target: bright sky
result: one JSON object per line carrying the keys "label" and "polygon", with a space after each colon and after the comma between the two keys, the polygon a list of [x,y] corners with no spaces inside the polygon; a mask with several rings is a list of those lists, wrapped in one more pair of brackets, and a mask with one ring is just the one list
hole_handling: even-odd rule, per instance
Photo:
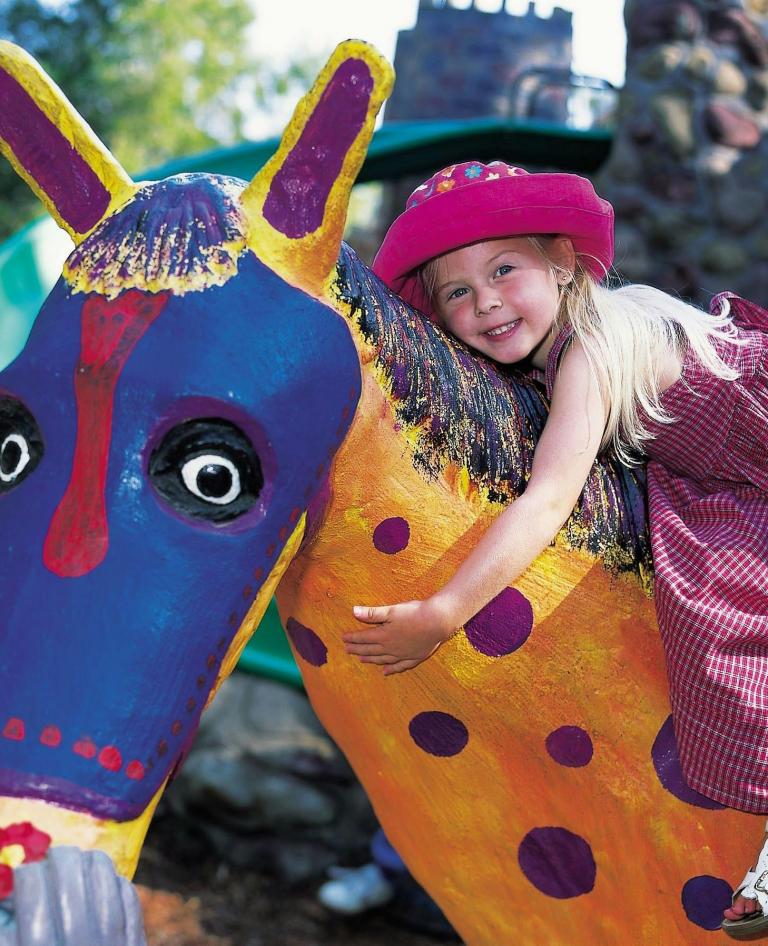
{"label": "bright sky", "polygon": [[[257,53],[270,61],[278,62],[292,55],[311,53],[324,57],[341,41],[350,37],[368,40],[388,59],[393,60],[398,30],[411,28],[415,24],[418,0],[250,0],[256,14],[253,42]],[[624,82],[625,40],[623,17],[623,0],[536,0],[537,14],[547,17],[555,5],[573,12],[574,46],[574,72],[605,78],[618,86]],[[257,119],[248,130],[253,137],[277,133],[288,116]],[[525,14],[529,0],[507,0],[507,8],[511,13]],[[502,0],[477,0],[478,8],[490,11],[500,10]],[[450,0],[455,7],[469,6],[469,0]]]}

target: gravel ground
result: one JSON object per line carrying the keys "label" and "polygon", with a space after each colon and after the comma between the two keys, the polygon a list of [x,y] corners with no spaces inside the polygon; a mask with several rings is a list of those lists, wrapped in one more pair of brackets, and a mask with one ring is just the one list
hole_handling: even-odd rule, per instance
{"label": "gravel ground", "polygon": [[159,817],[153,822],[135,879],[143,905],[149,946],[331,946],[438,946],[449,941],[409,930],[389,919],[385,910],[374,911],[357,918],[343,918],[330,914],[315,899],[316,882],[293,887],[256,871],[236,870],[214,856],[208,855],[204,846],[193,838],[183,823],[172,817]]}

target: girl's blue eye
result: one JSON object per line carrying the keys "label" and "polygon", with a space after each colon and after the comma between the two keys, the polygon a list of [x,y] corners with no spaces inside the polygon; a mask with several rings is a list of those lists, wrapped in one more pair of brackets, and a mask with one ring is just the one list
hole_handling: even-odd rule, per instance
{"label": "girl's blue eye", "polygon": [[497,275],[501,275],[502,276],[507,274],[513,270],[513,266],[509,264],[503,264],[498,267],[497,271]]}
{"label": "girl's blue eye", "polygon": [[464,287],[458,288],[451,291],[447,298],[448,300],[452,299],[459,298],[467,291]]}

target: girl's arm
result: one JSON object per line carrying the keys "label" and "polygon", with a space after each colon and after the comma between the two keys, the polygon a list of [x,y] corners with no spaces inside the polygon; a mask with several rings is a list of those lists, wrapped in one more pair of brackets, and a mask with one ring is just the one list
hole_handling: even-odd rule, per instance
{"label": "girl's arm", "polygon": [[347,651],[360,657],[363,662],[385,665],[384,674],[410,669],[431,655],[439,645],[517,578],[551,542],[574,509],[599,448],[607,413],[597,384],[580,344],[575,340],[563,357],[555,383],[549,416],[535,452],[530,479],[523,494],[501,513],[448,583],[427,600],[380,607],[355,607],[355,618],[372,627],[343,635]]}

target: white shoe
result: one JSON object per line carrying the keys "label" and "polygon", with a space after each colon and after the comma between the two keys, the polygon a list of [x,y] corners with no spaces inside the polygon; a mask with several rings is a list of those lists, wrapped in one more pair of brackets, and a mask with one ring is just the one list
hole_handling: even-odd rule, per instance
{"label": "white shoe", "polygon": [[[759,909],[750,914],[746,914],[738,920],[730,920],[724,919],[721,925],[722,930],[735,939],[749,939],[768,932],[768,838],[766,838],[754,868],[750,869],[742,882],[733,894],[733,902],[738,896],[757,901]],[[768,833],[768,822],[765,829]]]}
{"label": "white shoe", "polygon": [[377,864],[370,863],[358,868],[331,868],[329,872],[332,878],[320,887],[317,894],[318,899],[325,907],[334,912],[346,915],[356,915],[387,903],[394,894],[394,889]]}

